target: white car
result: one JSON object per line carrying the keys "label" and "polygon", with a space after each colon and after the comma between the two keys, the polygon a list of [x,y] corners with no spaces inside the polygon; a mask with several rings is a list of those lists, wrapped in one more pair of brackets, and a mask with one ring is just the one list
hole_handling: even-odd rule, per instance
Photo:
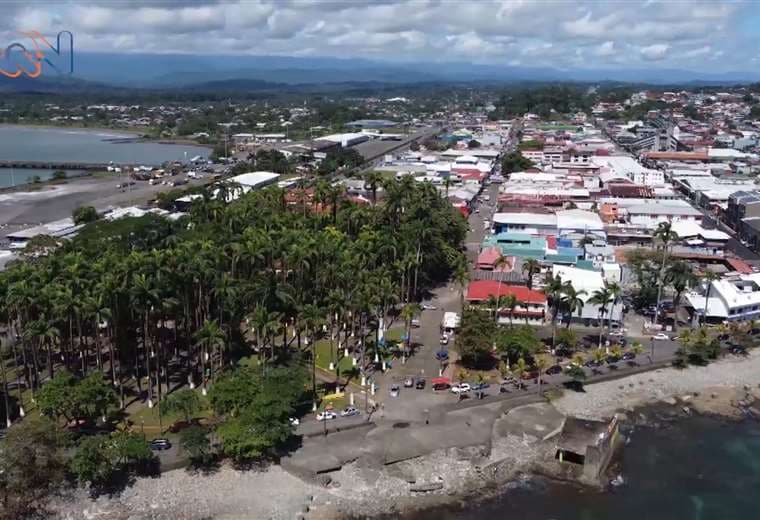
{"label": "white car", "polygon": [[471,386],[467,383],[459,383],[461,384],[456,384],[451,387],[450,391],[453,393],[457,394],[469,392],[471,390]]}
{"label": "white car", "polygon": [[341,412],[341,416],[346,417],[352,416],[361,414],[360,413],[359,411],[356,407],[352,406],[348,406],[343,410]]}
{"label": "white car", "polygon": [[443,345],[447,345],[449,342],[449,338],[448,334],[445,334],[445,333],[441,335],[440,340],[440,344]]}
{"label": "white car", "polygon": [[338,417],[336,413],[331,411],[323,411],[325,412],[318,413],[316,417],[317,421],[323,421],[336,419]]}
{"label": "white car", "polygon": [[298,418],[292,417],[289,419],[290,424],[294,426],[298,426],[300,424],[300,420]]}
{"label": "white car", "polygon": [[422,310],[435,310],[438,308],[434,305],[430,304],[422,304],[421,306]]}
{"label": "white car", "polygon": [[657,334],[652,336],[652,339],[655,340],[670,340],[670,338],[667,334],[663,333],[659,333]]}

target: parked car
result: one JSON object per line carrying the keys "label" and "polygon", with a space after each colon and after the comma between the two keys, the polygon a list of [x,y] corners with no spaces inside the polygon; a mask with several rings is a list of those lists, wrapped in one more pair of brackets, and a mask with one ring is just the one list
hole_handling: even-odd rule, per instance
{"label": "parked car", "polygon": [[484,382],[482,383],[476,383],[471,386],[472,391],[482,391],[489,388],[490,387],[489,383]]}
{"label": "parked car", "polygon": [[620,357],[609,355],[606,359],[607,364],[613,364],[618,362],[622,359]]}
{"label": "parked car", "polygon": [[445,334],[445,333],[441,335],[439,342],[442,345],[447,345],[449,342],[449,338],[448,334]]}
{"label": "parked car", "polygon": [[413,378],[409,377],[405,379],[403,385],[406,388],[410,388],[414,386],[414,382]]}
{"label": "parked car", "polygon": [[417,328],[421,327],[421,323],[419,319],[412,319],[411,322],[411,326]]}
{"label": "parked car", "polygon": [[597,367],[601,366],[605,363],[604,362],[599,360],[590,359],[584,363],[584,366],[589,367]]}
{"label": "parked car", "polygon": [[341,411],[340,415],[344,417],[354,416],[360,414],[359,410],[354,406],[349,406],[347,407]]}
{"label": "parked car", "polygon": [[536,370],[530,370],[532,371],[528,371],[524,372],[521,376],[521,379],[526,380],[535,379],[539,377],[539,372]]}
{"label": "parked car", "polygon": [[438,308],[434,305],[430,304],[422,304],[421,306],[422,310],[435,310]]}
{"label": "parked car", "polygon": [[158,438],[152,440],[149,445],[151,450],[156,451],[161,451],[170,449],[172,446],[171,442],[167,439],[163,438]]}
{"label": "parked car", "polygon": [[332,411],[326,410],[322,412],[321,412],[316,415],[316,419],[319,421],[323,421],[336,419],[338,417],[336,413]]}
{"label": "parked car", "polygon": [[438,392],[448,390],[451,386],[450,384],[446,383],[435,383],[432,388],[434,392]]}
{"label": "parked car", "polygon": [[460,384],[455,384],[451,387],[450,391],[453,393],[457,394],[466,393],[470,391],[471,389],[470,385],[467,383],[458,383]]}
{"label": "parked car", "polygon": [[556,365],[550,366],[546,371],[547,376],[548,375],[554,375],[562,373],[562,369],[561,365]]}
{"label": "parked car", "polygon": [[449,356],[448,351],[444,349],[443,349],[436,351],[436,352],[435,356],[438,361],[444,361],[448,360]]}
{"label": "parked car", "polygon": [[741,346],[737,345],[734,345],[729,348],[729,351],[731,354],[744,356],[748,354],[745,348]]}
{"label": "parked car", "polygon": [[636,354],[633,352],[626,352],[622,355],[622,359],[628,361],[628,360],[632,360],[636,358]]}
{"label": "parked car", "polygon": [[389,395],[392,397],[398,397],[398,396],[400,392],[400,386],[396,384],[392,385],[389,390]]}
{"label": "parked car", "polygon": [[663,333],[659,333],[652,336],[653,341],[654,340],[669,340],[670,338],[667,334]]}
{"label": "parked car", "polygon": [[415,383],[415,388],[419,390],[421,390],[425,388],[426,384],[426,380],[423,378],[418,378]]}

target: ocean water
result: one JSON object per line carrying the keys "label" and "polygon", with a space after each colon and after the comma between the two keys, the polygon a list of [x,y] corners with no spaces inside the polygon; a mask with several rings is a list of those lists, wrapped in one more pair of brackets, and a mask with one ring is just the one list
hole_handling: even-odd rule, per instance
{"label": "ocean water", "polygon": [[[131,140],[136,135],[116,131],[104,130],[7,126],[0,125],[0,160],[29,161],[48,161],[129,164],[158,165],[166,161],[186,160],[199,155],[206,158],[211,149],[198,146],[166,144],[150,142],[138,142]],[[0,188],[27,182],[32,176],[37,175],[44,180],[49,178],[53,171],[46,170],[8,169],[0,167]]]}
{"label": "ocean water", "polygon": [[760,520],[760,422],[728,423],[705,417],[691,417],[659,429],[640,428],[633,431],[630,442],[625,448],[622,460],[622,473],[625,483],[609,492],[601,493],[536,477],[511,485],[497,496],[472,507],[445,507],[410,515],[409,520],[659,520]]}

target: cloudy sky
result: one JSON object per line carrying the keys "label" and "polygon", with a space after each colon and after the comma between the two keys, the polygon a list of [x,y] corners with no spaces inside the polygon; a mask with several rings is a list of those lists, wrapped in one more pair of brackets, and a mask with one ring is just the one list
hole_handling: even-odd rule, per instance
{"label": "cloudy sky", "polygon": [[0,19],[0,35],[10,44],[16,31],[34,29],[49,35],[66,28],[74,33],[77,50],[97,51],[355,57],[396,61],[446,61],[569,68],[676,67],[699,71],[745,70],[760,66],[760,2],[749,0],[743,2],[634,0],[600,1],[504,0],[253,0],[231,1],[193,0],[109,0],[41,2],[3,2],[3,15]]}

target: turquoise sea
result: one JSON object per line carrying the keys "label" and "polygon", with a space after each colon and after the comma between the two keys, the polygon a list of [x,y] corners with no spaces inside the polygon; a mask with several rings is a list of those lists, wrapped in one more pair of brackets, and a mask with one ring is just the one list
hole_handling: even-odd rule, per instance
{"label": "turquoise sea", "polygon": [[729,423],[706,417],[690,417],[659,428],[637,428],[632,432],[630,442],[625,448],[621,465],[624,484],[606,493],[601,493],[536,477],[532,477],[509,486],[497,496],[472,507],[444,507],[408,516],[414,520],[751,520],[760,519],[760,422]]}

